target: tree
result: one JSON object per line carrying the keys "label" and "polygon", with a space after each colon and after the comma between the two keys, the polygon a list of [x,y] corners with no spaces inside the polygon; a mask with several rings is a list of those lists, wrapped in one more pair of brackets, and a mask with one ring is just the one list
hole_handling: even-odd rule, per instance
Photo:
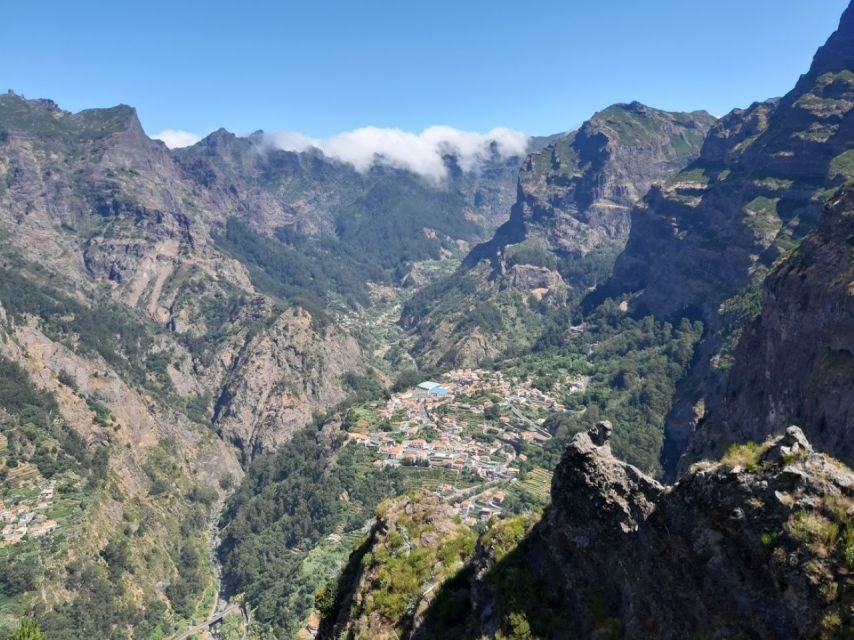
{"label": "tree", "polygon": [[40,629],[36,622],[30,619],[25,618],[20,621],[19,627],[13,631],[10,640],[47,640],[46,636]]}

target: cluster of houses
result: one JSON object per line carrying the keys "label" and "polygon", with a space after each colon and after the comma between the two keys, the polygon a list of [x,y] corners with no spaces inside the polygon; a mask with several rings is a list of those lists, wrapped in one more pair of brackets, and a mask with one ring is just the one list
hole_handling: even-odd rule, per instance
{"label": "cluster of houses", "polygon": [[[350,441],[376,450],[382,456],[373,463],[378,466],[423,466],[442,467],[461,472],[465,471],[487,480],[512,479],[519,471],[513,464],[524,443],[542,444],[552,437],[541,427],[543,419],[533,420],[525,416],[526,409],[546,411],[562,411],[565,407],[554,398],[524,382],[510,382],[500,372],[466,369],[456,369],[444,375],[442,382],[424,381],[412,389],[393,395],[379,411],[380,417],[391,424],[391,431],[349,432]],[[475,439],[465,432],[468,421],[457,418],[461,415],[482,416],[496,403],[490,398],[500,398],[496,420],[480,419],[482,437]]]}
{"label": "cluster of houses", "polygon": [[505,491],[486,489],[475,496],[451,503],[456,515],[460,516],[463,522],[468,526],[473,527],[479,522],[485,522],[494,517],[498,518],[502,516],[504,504],[507,496]]}
{"label": "cluster of houses", "polygon": [[42,489],[37,499],[33,500],[23,500],[7,505],[5,501],[0,501],[0,524],[2,524],[2,539],[0,539],[0,547],[19,544],[25,537],[41,537],[51,533],[60,527],[55,520],[46,518],[44,514],[52,506],[54,495],[54,489],[51,485]]}

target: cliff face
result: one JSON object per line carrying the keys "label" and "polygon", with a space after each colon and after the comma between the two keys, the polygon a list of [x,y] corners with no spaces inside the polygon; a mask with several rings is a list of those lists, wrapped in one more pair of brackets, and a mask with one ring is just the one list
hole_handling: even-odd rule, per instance
{"label": "cliff face", "polygon": [[[60,286],[75,290],[84,303],[107,296],[159,325],[158,345],[152,351],[175,355],[185,362],[169,369],[175,391],[188,401],[200,396],[209,398],[201,413],[212,419],[212,399],[227,398],[214,420],[232,443],[246,443],[245,459],[284,440],[317,409],[328,407],[347,395],[340,376],[365,367],[358,346],[346,331],[329,326],[322,331],[305,331],[289,343],[280,328],[305,313],[294,306],[286,312],[257,290],[250,277],[251,266],[221,251],[216,241],[223,223],[236,211],[244,214],[257,200],[243,199],[237,187],[206,186],[199,175],[191,176],[162,143],[147,139],[132,108],[120,107],[69,114],[48,101],[29,101],[10,93],[0,97],[0,222],[7,233],[7,249],[63,276]],[[220,132],[206,142],[231,161],[232,177],[248,182],[259,168],[244,158],[262,155],[245,148],[248,142]],[[288,363],[287,367],[243,366],[252,359],[252,344],[274,362]],[[242,434],[238,436],[227,415],[240,415]],[[256,336],[259,327],[269,328],[276,336]],[[241,146],[243,156],[232,149]],[[290,221],[282,214],[280,224]],[[235,152],[230,156],[220,146]]]}
{"label": "cliff face", "polygon": [[849,8],[842,17],[838,29],[816,55],[809,71],[785,97],[731,112],[710,130],[698,160],[662,187],[651,192],[644,206],[633,212],[632,229],[625,251],[617,262],[611,287],[635,293],[633,307],[663,316],[694,308],[710,314],[725,299],[744,286],[759,264],[770,265],[779,253],[816,226],[828,189],[845,182],[851,170],[845,161],[854,137],[854,122],[850,116],[854,98],[854,10]]}
{"label": "cliff face", "polygon": [[[628,237],[631,207],[652,184],[677,171],[696,158],[703,138],[715,119],[705,112],[669,113],[636,103],[615,105],[596,114],[578,129],[528,156],[520,170],[516,201],[510,212],[510,219],[498,229],[491,240],[472,249],[458,272],[416,296],[403,309],[401,323],[420,336],[414,353],[430,365],[440,361],[467,366],[500,354],[509,344],[522,350],[542,319],[539,312],[571,304],[609,275],[613,261]],[[483,321],[471,321],[485,315]]]}
{"label": "cliff face", "polygon": [[353,337],[345,336],[332,327],[315,327],[308,313],[299,308],[281,312],[264,331],[246,336],[245,343],[222,354],[231,362],[216,401],[212,421],[224,439],[234,444],[243,454],[246,462],[259,453],[272,451],[300,428],[309,422],[314,411],[322,412],[344,400],[347,394],[340,384],[340,374],[359,371],[363,365],[359,346]]}
{"label": "cliff face", "polygon": [[475,249],[467,260],[470,264],[486,257],[496,259],[509,246],[534,237],[542,239],[549,251],[559,256],[583,256],[610,243],[621,246],[628,237],[631,206],[657,181],[681,169],[696,157],[703,139],[715,119],[705,112],[671,113],[634,103],[614,105],[596,114],[578,129],[528,157],[520,169],[517,198],[508,222],[501,226],[490,242]]}
{"label": "cliff face", "polygon": [[854,192],[847,187],[831,200],[818,229],[807,237],[795,252],[780,263],[764,281],[760,318],[744,334],[734,355],[734,364],[727,378],[721,406],[697,430],[688,458],[719,454],[731,441],[762,440],[767,434],[780,433],[791,421],[804,424],[807,435],[817,448],[831,453],[848,464],[854,463],[854,445],[850,436],[854,421],[854,403],[850,391],[854,382],[854,223]]}
{"label": "cliff face", "polygon": [[631,313],[669,319],[682,316],[703,319],[707,331],[699,346],[694,369],[684,378],[668,421],[665,466],[672,470],[687,446],[696,421],[695,408],[701,400],[711,409],[719,402],[716,389],[725,372],[726,359],[718,361],[723,342],[742,322],[729,311],[747,286],[759,284],[775,260],[817,226],[826,197],[852,176],[851,147],[854,142],[854,9],[848,7],[837,30],[816,55],[809,72],[801,77],[795,88],[780,100],[759,103],[726,115],[709,132],[698,160],[660,187],[654,187],[632,214],[631,230],[625,250],[616,261],[612,280],[586,302],[590,306],[609,294],[627,299]]}
{"label": "cliff face", "polygon": [[822,626],[845,628],[852,623],[849,608],[853,594],[847,574],[850,552],[852,472],[814,452],[798,428],[791,428],[785,435],[742,458],[735,453],[723,463],[695,471],[666,491],[633,468],[612,459],[605,440],[597,433],[578,435],[569,447],[552,484],[552,507],[525,545],[532,565],[543,581],[557,589],[563,615],[569,626],[566,636],[591,637],[602,624],[588,606],[591,599],[601,601],[606,618],[619,622],[626,638],[684,638],[699,634],[708,637],[813,637]]}
{"label": "cliff face", "polygon": [[[473,590],[476,631],[492,637],[521,624],[513,615],[522,612],[535,635],[564,638],[613,637],[636,638],[737,637],[780,638],[831,637],[852,624],[850,605],[853,594],[848,576],[854,530],[850,514],[854,476],[850,470],[813,451],[800,430],[793,426],[780,438],[752,448],[730,452],[723,462],[694,470],[673,487],[663,487],[634,468],[613,458],[607,442],[607,424],[574,438],[554,476],[551,507],[517,549],[514,559],[495,562],[488,552],[476,559],[477,577]],[[515,597],[502,584],[502,576],[525,566],[545,601]]]}

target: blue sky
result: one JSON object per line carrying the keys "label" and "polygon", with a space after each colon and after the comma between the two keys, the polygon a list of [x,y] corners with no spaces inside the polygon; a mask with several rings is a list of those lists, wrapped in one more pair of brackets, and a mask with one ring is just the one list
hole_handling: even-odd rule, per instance
{"label": "blue sky", "polygon": [[143,2],[25,2],[1,0],[4,27],[0,45],[0,85],[31,97],[50,97],[69,110],[126,103],[135,106],[148,133],[169,128],[204,133],[222,126],[237,132],[287,130],[322,137],[364,126],[394,127],[417,132],[436,123],[479,132],[502,126],[537,134],[567,130],[608,104],[636,99],[655,107],[678,110],[706,109],[719,116],[734,107],[785,93],[808,67],[814,51],[836,27],[847,0],[673,0],[453,1],[367,0],[296,2],[147,1]]}

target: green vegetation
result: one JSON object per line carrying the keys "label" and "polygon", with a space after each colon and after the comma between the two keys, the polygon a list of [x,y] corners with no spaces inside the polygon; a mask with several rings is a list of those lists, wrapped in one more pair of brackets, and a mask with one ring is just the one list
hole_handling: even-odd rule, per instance
{"label": "green vegetation", "polygon": [[779,202],[779,198],[770,198],[763,196],[758,196],[745,205],[744,210],[746,214],[745,223],[752,228],[757,238],[762,242],[770,244],[780,230],[783,224],[777,212],[777,206]]}
{"label": "green vegetation", "polygon": [[278,638],[289,638],[299,629],[313,604],[313,594],[317,586],[315,576],[305,576],[304,563],[323,538],[334,532],[349,534],[358,530],[370,519],[376,506],[384,499],[447,477],[447,471],[417,468],[382,469],[372,466],[373,455],[363,447],[343,446],[343,436],[330,428],[319,430],[317,424],[299,432],[274,454],[259,458],[250,465],[245,478],[228,502],[223,518],[226,525],[222,549],[224,577],[234,591],[245,593],[254,610],[254,620],[268,627]]}
{"label": "green vegetation", "polygon": [[126,128],[133,114],[133,108],[122,105],[113,108],[84,110],[75,116],[60,115],[59,109],[51,110],[34,107],[30,102],[16,95],[6,94],[0,96],[0,120],[6,129],[14,129],[29,132],[37,143],[43,145],[67,145],[73,142],[97,141]]}
{"label": "green vegetation", "polygon": [[832,159],[829,168],[828,177],[832,178],[841,177],[846,180],[854,179],[854,149],[849,149]]}
{"label": "green vegetation", "polygon": [[760,466],[761,456],[764,450],[763,445],[753,442],[749,442],[741,444],[734,444],[729,447],[722,459],[722,463],[733,467],[740,466],[749,471],[754,471]]}
{"label": "green vegetation", "polygon": [[545,244],[540,238],[533,237],[527,239],[520,243],[514,245],[510,245],[505,251],[505,260],[509,268],[516,264],[523,264],[545,267],[553,270],[557,268],[557,258],[550,252]]}
{"label": "green vegetation", "polygon": [[613,301],[606,301],[585,321],[583,333],[574,337],[566,335],[566,322],[548,326],[534,353],[509,359],[500,364],[505,375],[541,380],[544,385],[552,385],[568,376],[587,376],[588,382],[585,391],[564,393],[563,399],[568,411],[548,417],[544,426],[554,437],[542,447],[527,446],[525,452],[529,458],[522,468],[529,471],[535,467],[554,470],[567,443],[574,434],[587,429],[602,417],[611,420],[615,428],[612,445],[616,455],[653,474],[660,474],[665,416],[670,408],[675,385],[684,374],[693,357],[694,347],[702,332],[702,324],[684,319],[676,326],[647,317],[637,320],[624,315]]}
{"label": "green vegetation", "polygon": [[839,536],[839,524],[817,513],[805,511],[798,511],[788,522],[786,526],[787,533],[797,541],[813,545],[817,545],[821,548],[830,548],[834,546]]}
{"label": "green vegetation", "polygon": [[443,251],[460,252],[455,240],[476,241],[481,228],[462,214],[467,204],[459,190],[433,187],[417,176],[396,171],[377,170],[370,177],[371,183],[364,193],[338,211],[336,217],[336,234],[341,242],[357,255],[364,256],[373,264],[387,271],[399,271],[410,263],[441,258]]}
{"label": "green vegetation", "polygon": [[0,356],[0,405],[9,414],[9,418],[0,420],[0,431],[6,440],[5,454],[0,460],[0,468],[12,469],[26,463],[34,464],[42,476],[49,479],[67,472],[88,476],[92,486],[98,486],[106,478],[107,452],[103,447],[91,447],[59,418],[56,402],[52,395],[35,387],[28,374],[19,365]]}
{"label": "green vegetation", "polygon": [[281,228],[275,238],[260,234],[248,225],[234,218],[228,218],[224,234],[217,237],[217,244],[247,265],[254,285],[264,292],[289,303],[302,306],[317,316],[322,316],[328,304],[336,301],[328,295],[336,296],[350,306],[367,305],[369,301],[367,281],[384,281],[388,278],[382,271],[366,262],[344,244],[325,240],[310,240]]}
{"label": "green vegetation", "polygon": [[8,640],[48,640],[35,621],[26,618],[22,619],[17,629],[13,631]]}
{"label": "green vegetation", "polygon": [[370,553],[364,556],[362,566],[365,573],[371,577],[371,588],[356,610],[351,610],[350,616],[354,618],[362,617],[371,618],[375,613],[387,625],[400,629],[405,623],[405,614],[413,609],[427,585],[440,584],[448,574],[452,574],[471,558],[475,548],[476,534],[460,524],[454,532],[441,535],[434,534],[431,510],[418,505],[419,496],[414,496],[411,501],[414,507],[405,514],[399,515],[384,539],[373,546]]}

